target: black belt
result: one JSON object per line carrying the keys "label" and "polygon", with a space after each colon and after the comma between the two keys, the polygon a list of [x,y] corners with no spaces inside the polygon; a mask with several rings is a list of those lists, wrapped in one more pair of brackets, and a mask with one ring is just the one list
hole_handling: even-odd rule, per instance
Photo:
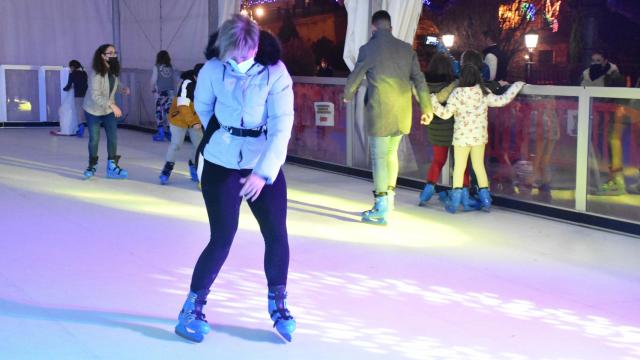
{"label": "black belt", "polygon": [[261,127],[256,129],[252,129],[238,128],[227,126],[222,125],[221,128],[226,131],[230,133],[231,135],[241,137],[250,137],[254,138],[259,137],[264,133],[266,132],[266,127]]}

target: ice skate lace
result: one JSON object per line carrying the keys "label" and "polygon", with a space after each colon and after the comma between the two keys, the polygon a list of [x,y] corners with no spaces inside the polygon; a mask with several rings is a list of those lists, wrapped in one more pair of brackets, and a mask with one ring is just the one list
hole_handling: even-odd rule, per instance
{"label": "ice skate lace", "polygon": [[274,328],[276,326],[278,322],[282,320],[285,321],[293,319],[293,316],[291,316],[289,310],[286,308],[277,308],[270,313],[272,320],[277,313],[278,317],[275,318],[274,323]]}
{"label": "ice skate lace", "polygon": [[206,301],[200,301],[196,300],[195,305],[196,303],[196,307],[189,312],[186,316],[187,321],[190,322],[196,320],[207,322],[206,317],[206,316],[202,311],[202,306],[206,305]]}
{"label": "ice skate lace", "polygon": [[276,304],[276,308],[270,312],[270,316],[274,321],[274,328],[277,323],[281,320],[287,321],[293,319],[293,316],[291,316],[289,310],[287,309],[285,301],[286,297],[286,293],[283,295],[276,296],[272,294],[269,295],[269,299],[274,301]]}

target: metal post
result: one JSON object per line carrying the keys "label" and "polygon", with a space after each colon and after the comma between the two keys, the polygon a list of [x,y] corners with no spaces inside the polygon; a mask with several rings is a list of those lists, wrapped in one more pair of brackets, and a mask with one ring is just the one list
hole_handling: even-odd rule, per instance
{"label": "metal post", "polygon": [[218,21],[219,15],[218,0],[208,0],[208,25],[209,35],[217,30],[219,26]]}
{"label": "metal post", "polygon": [[529,84],[531,84],[532,74],[533,61],[532,56],[532,52],[528,50],[528,58],[525,64],[525,82]]}
{"label": "metal post", "polygon": [[7,104],[6,91],[5,68],[3,65],[0,65],[0,123],[7,122]]}
{"label": "metal post", "polygon": [[575,209],[579,211],[586,211],[588,163],[589,153],[590,117],[590,97],[587,93],[585,88],[583,87],[580,92],[579,98],[578,111],[577,138],[576,161],[576,174],[575,197]]}
{"label": "metal post", "polygon": [[38,69],[38,83],[39,105],[39,122],[47,122],[47,111],[46,88],[46,71],[43,66]]}
{"label": "metal post", "polygon": [[346,117],[346,166],[353,167],[353,151],[355,131],[354,130],[355,125],[356,109],[355,105],[353,101],[348,103],[341,106],[346,106],[347,119]]}
{"label": "metal post", "polygon": [[120,0],[112,0],[112,22],[113,40],[113,44],[118,52],[119,54],[121,64],[122,62],[122,58],[123,52],[121,39],[121,35],[120,28],[121,30],[120,17]]}

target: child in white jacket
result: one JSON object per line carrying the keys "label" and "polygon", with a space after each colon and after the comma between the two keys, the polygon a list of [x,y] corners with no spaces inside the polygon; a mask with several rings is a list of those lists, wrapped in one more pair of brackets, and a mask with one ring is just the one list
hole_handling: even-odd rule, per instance
{"label": "child in white jacket", "polygon": [[455,213],[462,200],[463,192],[463,179],[464,171],[470,154],[473,169],[476,174],[480,189],[479,194],[482,210],[489,211],[491,204],[491,198],[488,188],[488,179],[484,164],[484,158],[485,146],[488,141],[488,107],[501,107],[506,105],[514,99],[523,86],[524,82],[516,82],[502,95],[491,94],[489,90],[484,87],[480,71],[474,64],[466,64],[462,67],[459,85],[451,94],[447,100],[446,106],[442,106],[432,94],[432,101],[434,114],[443,119],[455,118],[453,138],[452,144],[454,148],[454,160],[453,189],[449,194],[445,207],[448,212]]}

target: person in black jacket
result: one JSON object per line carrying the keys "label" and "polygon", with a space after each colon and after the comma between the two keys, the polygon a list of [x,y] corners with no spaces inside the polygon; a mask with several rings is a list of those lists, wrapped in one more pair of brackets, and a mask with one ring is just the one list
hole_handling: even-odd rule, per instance
{"label": "person in black jacket", "polygon": [[75,99],[75,108],[78,119],[78,129],[76,133],[77,137],[82,137],[83,135],[86,122],[82,106],[85,95],[87,91],[88,83],[88,79],[87,74],[80,62],[77,60],[71,60],[68,65],[70,70],[67,84],[62,90],[66,92],[73,88]]}
{"label": "person in black jacket", "polygon": [[[435,116],[429,125],[427,125],[429,142],[432,144],[433,154],[433,160],[427,173],[425,186],[419,197],[419,206],[424,206],[431,198],[435,192],[435,186],[440,176],[442,168],[446,162],[450,148],[453,149],[452,144],[454,121],[450,119],[445,120]],[[444,53],[439,53],[434,56],[429,64],[425,77],[430,92],[437,94],[439,103],[445,103],[447,98],[457,84],[453,72],[452,60],[450,56]],[[465,210],[475,210],[477,205],[475,201],[468,196],[469,181],[469,167],[466,168],[464,178],[464,186],[465,194],[463,203]]]}
{"label": "person in black jacket", "polygon": [[[507,77],[508,65],[506,56],[500,48],[496,41],[498,37],[494,32],[488,30],[483,33],[487,46],[483,51],[484,61],[489,67],[489,81],[495,81],[506,80]],[[478,68],[482,70],[482,67]]]}

